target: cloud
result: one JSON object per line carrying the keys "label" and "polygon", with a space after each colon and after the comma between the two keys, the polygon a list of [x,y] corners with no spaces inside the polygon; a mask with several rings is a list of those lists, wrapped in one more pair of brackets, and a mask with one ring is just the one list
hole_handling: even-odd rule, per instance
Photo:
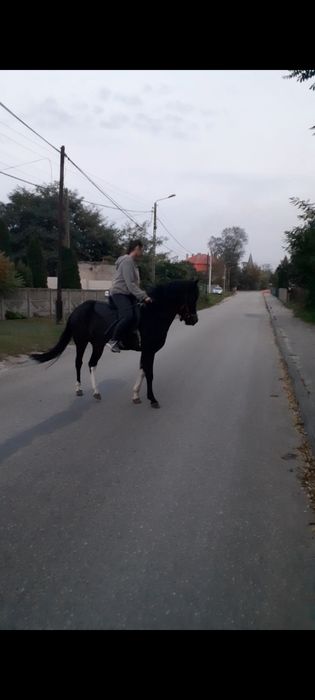
{"label": "cloud", "polygon": [[168,113],[164,115],[163,120],[164,121],[172,122],[173,123],[177,123],[177,124],[184,121],[183,117],[181,116]]}
{"label": "cloud", "polygon": [[142,100],[136,95],[126,95],[119,93],[115,93],[114,98],[115,100],[123,103],[129,106],[139,106],[142,104]]}
{"label": "cloud", "polygon": [[102,88],[99,92],[99,96],[101,100],[106,101],[109,99],[112,93],[112,91],[107,88]]}
{"label": "cloud", "polygon": [[177,101],[172,101],[167,103],[166,106],[169,109],[174,110],[181,113],[188,113],[194,111],[194,106],[179,100],[175,100]]}
{"label": "cloud", "polygon": [[143,113],[136,113],[136,119],[133,123],[136,128],[141,130],[145,129],[152,132],[156,133],[160,132],[164,130],[163,121],[162,119],[154,118],[150,117]]}
{"label": "cloud", "polygon": [[110,120],[103,120],[99,123],[102,128],[113,129],[118,129],[126,125],[129,121],[129,117],[122,113],[115,113],[117,114],[112,114],[109,119]]}
{"label": "cloud", "polygon": [[171,86],[164,83],[161,83],[157,89],[158,93],[163,95],[168,94],[169,94],[174,91],[174,88]]}
{"label": "cloud", "polygon": [[38,104],[38,109],[39,117],[42,124],[48,125],[57,125],[66,123],[69,124],[73,124],[76,122],[76,118],[72,114],[68,112],[62,107],[59,104],[54,98],[47,98]]}

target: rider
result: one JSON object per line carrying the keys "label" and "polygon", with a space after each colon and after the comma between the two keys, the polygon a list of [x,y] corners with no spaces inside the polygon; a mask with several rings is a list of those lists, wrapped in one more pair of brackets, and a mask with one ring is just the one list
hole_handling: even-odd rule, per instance
{"label": "rider", "polygon": [[113,335],[111,339],[107,344],[111,349],[112,352],[120,352],[119,346],[119,342],[125,332],[135,319],[138,328],[140,315],[138,309],[137,302],[144,302],[148,303],[152,301],[145,291],[141,290],[140,286],[140,277],[138,268],[136,262],[141,256],[143,252],[143,242],[139,239],[130,241],[126,255],[120,256],[116,262],[116,270],[110,292],[110,296],[114,304],[118,311],[119,320],[114,329]]}

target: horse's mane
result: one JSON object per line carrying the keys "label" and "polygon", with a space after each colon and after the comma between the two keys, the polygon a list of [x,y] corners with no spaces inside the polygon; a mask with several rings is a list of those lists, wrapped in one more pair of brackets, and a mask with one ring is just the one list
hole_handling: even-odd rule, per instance
{"label": "horse's mane", "polygon": [[196,281],[192,280],[174,280],[174,281],[163,283],[158,284],[148,290],[149,295],[157,302],[167,302],[176,301],[183,293],[192,292],[196,287]]}

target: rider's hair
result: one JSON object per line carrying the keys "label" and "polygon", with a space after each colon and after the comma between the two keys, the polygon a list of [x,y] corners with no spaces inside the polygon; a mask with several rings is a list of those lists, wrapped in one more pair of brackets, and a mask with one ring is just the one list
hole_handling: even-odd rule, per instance
{"label": "rider's hair", "polygon": [[127,254],[129,254],[138,246],[142,248],[143,248],[143,243],[141,239],[136,239],[129,241],[129,242],[127,250]]}

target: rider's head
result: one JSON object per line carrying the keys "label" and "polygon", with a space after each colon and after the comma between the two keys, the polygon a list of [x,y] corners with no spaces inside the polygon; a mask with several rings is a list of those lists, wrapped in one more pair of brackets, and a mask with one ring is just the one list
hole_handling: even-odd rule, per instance
{"label": "rider's head", "polygon": [[127,254],[135,258],[140,258],[143,252],[143,242],[139,239],[134,239],[136,240],[131,240],[128,245]]}

